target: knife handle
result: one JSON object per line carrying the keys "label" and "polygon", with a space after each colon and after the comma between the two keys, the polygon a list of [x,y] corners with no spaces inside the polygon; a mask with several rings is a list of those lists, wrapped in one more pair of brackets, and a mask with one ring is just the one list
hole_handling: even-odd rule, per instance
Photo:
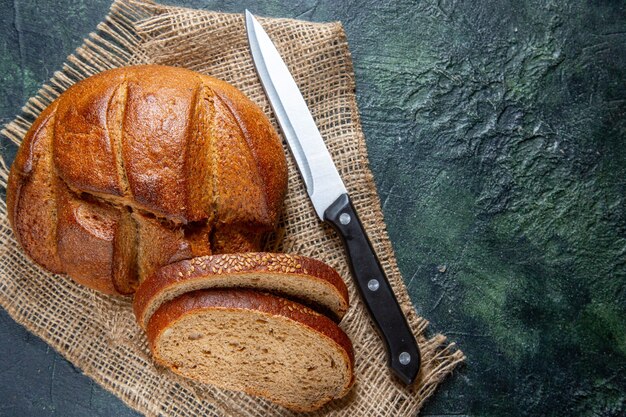
{"label": "knife handle", "polygon": [[415,380],[420,368],[420,354],[418,346],[399,305],[388,280],[359,219],[348,195],[343,193],[324,213],[325,220],[332,224],[343,238],[350,261],[351,271],[363,300],[386,346],[389,366],[406,385],[410,384]]}

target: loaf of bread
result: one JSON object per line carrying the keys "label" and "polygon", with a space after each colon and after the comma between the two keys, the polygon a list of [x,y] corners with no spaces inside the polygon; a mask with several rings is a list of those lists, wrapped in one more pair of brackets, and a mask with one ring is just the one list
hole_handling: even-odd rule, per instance
{"label": "loaf of bread", "polygon": [[263,397],[296,411],[313,411],[333,399],[343,397],[354,383],[354,358],[352,344],[344,332],[331,320],[302,305],[279,297],[250,290],[200,290],[183,295],[162,305],[150,318],[147,328],[149,343],[156,361],[183,376],[224,388]]}
{"label": "loaf of bread", "polygon": [[330,267],[314,259],[293,255],[260,252],[262,237],[277,225],[287,185],[287,167],[280,139],[263,112],[235,88],[222,81],[184,69],[149,65],[109,70],[75,84],[41,113],[24,139],[12,166],[7,185],[8,216],[18,242],[33,260],[54,273],[65,273],[79,283],[111,295],[135,295],[133,306],[138,322],[146,331],[155,360],[180,375],[221,387],[261,396],[297,411],[310,411],[346,394],[354,382],[354,357],[350,339],[327,314],[338,322],[348,310],[348,291],[341,277]]}
{"label": "loaf of bread", "polygon": [[138,323],[144,328],[152,315],[162,304],[185,293],[201,289],[224,288],[248,288],[271,292],[294,299],[319,311],[324,312],[339,322],[348,309],[348,293],[345,283],[335,270],[324,263],[311,258],[295,255],[275,253],[257,253],[232,254],[205,256],[182,261],[165,266],[142,282],[136,291],[133,306]]}
{"label": "loaf of bread", "polygon": [[106,71],[75,84],[43,111],[25,137],[10,172],[7,191],[8,216],[18,241],[32,259],[52,272],[65,273],[82,284],[110,294],[131,294],[143,279],[162,266],[183,259],[210,254],[258,251],[263,234],[275,227],[286,190],[286,163],[279,137],[262,111],[234,87],[217,79],[179,68],[149,65]]}

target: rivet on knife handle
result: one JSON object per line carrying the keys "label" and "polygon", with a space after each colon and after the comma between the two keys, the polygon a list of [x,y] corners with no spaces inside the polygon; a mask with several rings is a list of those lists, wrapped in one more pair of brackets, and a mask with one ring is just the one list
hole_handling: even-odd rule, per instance
{"label": "rivet on knife handle", "polygon": [[380,263],[375,254],[362,225],[347,194],[343,194],[325,211],[325,219],[332,224],[343,238],[350,260],[352,273],[363,300],[386,345],[388,354],[389,366],[404,383],[409,384],[413,382],[419,371],[420,365],[420,353],[414,337],[407,323]]}

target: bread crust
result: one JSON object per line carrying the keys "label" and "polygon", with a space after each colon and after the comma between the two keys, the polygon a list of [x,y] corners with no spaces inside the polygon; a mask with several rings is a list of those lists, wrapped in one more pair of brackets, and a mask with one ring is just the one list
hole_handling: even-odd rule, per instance
{"label": "bread crust", "polygon": [[[223,81],[185,69],[155,65],[141,65],[108,70],[76,83],[44,110],[27,134],[12,166],[7,189],[8,216],[18,241],[32,259],[53,272],[66,273],[90,287],[112,293],[131,293],[138,283],[136,274],[152,270],[175,260],[216,253],[209,240],[214,238],[216,251],[259,250],[262,235],[276,226],[286,190],[287,170],[280,138],[263,112],[238,90]],[[162,253],[148,252],[150,268],[142,268],[142,251],[128,249],[119,241],[114,242],[115,253],[122,256],[127,274],[119,267],[109,274],[111,283],[104,285],[100,276],[92,285],[86,276],[98,267],[96,259],[109,257],[110,240],[107,236],[95,245],[96,236],[87,234],[83,237],[94,242],[94,256],[73,259],[70,272],[58,255],[57,208],[54,183],[58,181],[70,190],[74,200],[95,199],[114,210],[132,212],[133,218],[162,224],[163,236],[180,237],[190,250]],[[140,228],[124,227],[126,238],[131,239],[134,232],[138,248],[148,246],[140,244]],[[80,242],[80,236],[65,241],[66,258],[72,250],[68,242]],[[232,230],[237,230],[239,239],[231,244]]]}
{"label": "bread crust", "polygon": [[[277,253],[256,252],[248,253],[205,256],[182,261],[164,266],[144,281],[136,291],[133,306],[138,323],[145,328],[152,312],[158,308],[157,302],[163,303],[185,292],[201,289],[232,287],[232,284],[217,283],[226,275],[239,278],[239,286],[277,293],[281,295],[318,305],[333,314],[338,321],[346,313],[349,303],[348,290],[343,280],[335,270],[324,263],[314,259],[296,255]],[[333,295],[335,305],[326,305],[324,300],[316,299],[313,295],[305,298],[288,287],[277,286],[264,288],[255,284],[254,277],[260,274],[268,274],[277,279],[286,278],[293,283],[307,284],[322,287]],[[240,282],[249,277],[250,282]],[[185,291],[185,287],[194,288]]]}
{"label": "bread crust", "polygon": [[56,231],[56,224],[50,221],[56,214],[56,198],[54,184],[51,149],[51,145],[56,108],[54,103],[43,111],[27,133],[18,151],[9,174],[6,197],[8,218],[17,240],[27,255],[37,263],[54,273],[61,273],[65,271],[57,252]]}
{"label": "bread crust", "polygon": [[[298,325],[305,326],[315,331],[322,337],[332,340],[336,346],[340,348],[350,375],[349,381],[336,398],[340,398],[348,392],[354,383],[354,355],[352,343],[344,331],[328,318],[298,303],[276,296],[256,291],[255,290],[201,290],[188,293],[169,301],[161,306],[150,319],[147,328],[148,341],[156,363],[169,367],[172,371],[188,377],[178,371],[176,367],[162,358],[157,345],[160,336],[173,324],[188,315],[207,310],[215,309],[236,311],[245,310],[260,312],[270,316],[284,318]],[[334,398],[326,398],[309,407],[299,407],[293,404],[278,403],[293,410],[305,412],[317,409]],[[263,392],[248,392],[248,394],[266,396]]]}
{"label": "bread crust", "polygon": [[57,251],[65,272],[77,282],[95,289],[107,294],[118,294],[112,279],[114,259],[114,246],[113,241],[118,229],[120,212],[113,207],[95,202],[88,202],[75,198],[63,184],[58,184],[57,189]]}

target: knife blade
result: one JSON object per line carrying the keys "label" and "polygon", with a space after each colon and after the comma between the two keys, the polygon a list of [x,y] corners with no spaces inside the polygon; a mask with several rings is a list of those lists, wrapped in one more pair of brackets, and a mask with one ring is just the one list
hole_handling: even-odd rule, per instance
{"label": "knife blade", "polygon": [[389,368],[406,384],[413,383],[420,369],[420,352],[417,344],[385,274],[353,205],[343,182],[305,101],[293,77],[267,33],[250,12],[245,10],[246,29],[251,53],[259,78],[301,174],[314,209],[321,220],[330,223],[342,238],[350,261],[351,272],[362,299],[385,345]]}

